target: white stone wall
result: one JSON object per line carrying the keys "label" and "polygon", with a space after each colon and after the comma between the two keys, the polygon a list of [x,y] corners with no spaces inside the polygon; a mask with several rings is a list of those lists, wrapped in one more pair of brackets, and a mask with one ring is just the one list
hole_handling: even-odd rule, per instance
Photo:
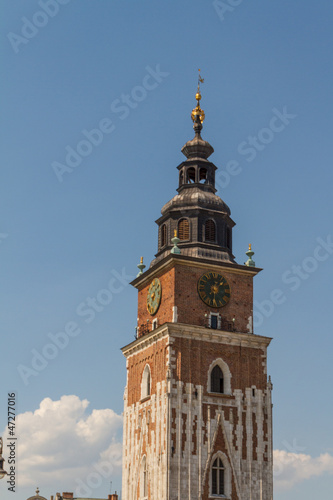
{"label": "white stone wall", "polygon": [[[123,500],[136,500],[140,481],[140,468],[142,457],[146,455],[148,466],[148,478],[150,494],[150,498],[155,498],[161,500],[167,500],[166,488],[167,482],[167,428],[168,398],[166,392],[166,382],[157,383],[157,389],[156,394],[152,395],[150,399],[144,402],[127,406],[127,402],[125,399],[124,416],[123,453],[122,484],[122,496]],[[149,438],[150,443],[148,443],[148,434]]]}
{"label": "white stone wall", "polygon": [[[272,500],[272,476],[271,435],[270,429],[271,419],[271,401],[269,388],[264,394],[258,389],[252,397],[252,388],[248,388],[244,396],[241,391],[235,391],[235,399],[221,400],[217,405],[215,397],[202,397],[203,388],[199,386],[194,387],[190,383],[184,388],[182,383],[178,382],[172,392],[171,406],[176,412],[176,435],[172,442],[174,450],[171,460],[170,487],[170,500],[201,499],[204,491],[206,482],[210,480],[210,468],[213,456],[218,450],[215,444],[217,433],[220,427],[227,447],[224,451],[227,458],[226,462],[230,469],[226,471],[226,475],[233,479],[237,496],[231,497],[231,486],[226,485],[227,498],[242,500]],[[253,421],[257,423],[257,433],[256,460],[253,459]],[[228,407],[237,408],[237,417],[236,421],[225,419]],[[242,459],[243,440],[246,440],[247,460]],[[205,422],[202,417],[202,408],[207,405],[208,417]],[[264,425],[265,412],[268,425],[268,435],[264,436]],[[242,416],[245,411],[246,418],[246,434],[244,429]],[[193,395],[196,388],[198,395],[196,399]],[[186,438],[183,448],[182,443],[184,434]],[[193,431],[195,425],[196,429],[195,435]],[[246,404],[247,410],[243,409]]]}
{"label": "white stone wall", "polygon": [[[249,387],[243,392],[239,390],[230,391],[229,395],[207,395],[206,374],[202,385],[185,384],[175,378],[177,367],[176,356],[172,349],[173,337],[170,335],[166,359],[166,380],[157,384],[156,391],[150,398],[128,406],[127,388],[124,395],[123,475],[122,500],[143,500],[138,494],[140,481],[140,468],[142,457],[146,455],[148,470],[149,494],[146,500],[208,500],[211,476],[210,469],[214,457],[220,452],[226,468],[225,474],[227,479],[226,491],[228,500],[273,500],[272,467],[272,406],[271,395],[272,385],[269,380],[265,391],[258,390],[255,386]],[[224,445],[223,449],[218,449],[217,440],[218,434],[222,433]],[[266,374],[266,354],[263,358],[264,372]],[[243,457],[243,445],[246,450],[246,458]],[[234,412],[229,412],[229,408],[233,408]]]}

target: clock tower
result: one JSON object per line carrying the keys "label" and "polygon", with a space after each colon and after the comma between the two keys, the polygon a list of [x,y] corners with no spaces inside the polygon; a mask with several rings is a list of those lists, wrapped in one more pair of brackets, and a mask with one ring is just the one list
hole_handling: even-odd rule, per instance
{"label": "clock tower", "polygon": [[132,284],[138,291],[138,323],[136,340],[122,349],[127,361],[127,383],[124,395],[123,474],[122,500],[206,500],[210,499],[247,500],[272,500],[272,421],[271,382],[267,375],[267,348],[271,339],[253,333],[253,277],[262,270],[254,266],[252,247],[247,251],[248,261],[243,265],[238,264],[232,252],[232,233],[234,225],[229,207],[216,195],[215,182],[216,166],[208,159],[214,150],[200,135],[205,116],[200,104],[201,96],[198,84],[197,104],[192,113],[195,135],[181,150],[186,159],[178,166],[178,194],[162,207],[162,216],[158,219],[158,252],[147,270],[142,262],[138,265],[140,272]]}

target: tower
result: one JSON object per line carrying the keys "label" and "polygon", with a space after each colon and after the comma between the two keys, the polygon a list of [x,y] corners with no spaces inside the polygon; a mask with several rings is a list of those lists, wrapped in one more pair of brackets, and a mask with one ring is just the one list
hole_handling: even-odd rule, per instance
{"label": "tower", "polygon": [[216,195],[215,182],[216,166],[208,159],[214,150],[201,136],[204,113],[200,105],[200,76],[195,106],[192,112],[195,137],[184,145],[182,152],[186,158],[179,166],[178,194],[163,206],[158,223],[158,251],[149,268],[143,273],[144,263],[138,265],[140,271],[132,285],[138,289],[138,323],[136,340],[122,349],[127,361],[127,383],[124,395],[123,482],[122,490],[123,500],[207,500],[211,498],[222,498],[232,500],[272,500],[272,423],[271,382],[267,375],[267,349],[271,338],[255,335],[252,328],[253,278],[261,269],[255,267],[251,246],[247,254],[249,258],[245,265],[237,264],[232,252],[232,231],[234,226],[229,207]]}

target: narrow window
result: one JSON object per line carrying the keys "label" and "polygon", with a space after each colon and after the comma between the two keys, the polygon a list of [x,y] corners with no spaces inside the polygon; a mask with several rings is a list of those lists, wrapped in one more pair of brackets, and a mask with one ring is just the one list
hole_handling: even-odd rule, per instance
{"label": "narrow window", "polygon": [[205,222],[205,241],[215,242],[216,240],[216,227],[215,222],[211,219],[210,219]]}
{"label": "narrow window", "polygon": [[161,247],[165,246],[166,242],[166,226],[164,223],[161,228]]}
{"label": "narrow window", "polygon": [[226,229],[226,244],[227,248],[231,250],[231,230],[229,226]]}
{"label": "narrow window", "polygon": [[155,318],[152,323],[152,330],[155,330],[158,326],[158,322],[157,318]]}
{"label": "narrow window", "polygon": [[207,181],[207,169],[203,168],[201,168],[199,172],[199,182],[202,183],[206,183]]}
{"label": "narrow window", "polygon": [[149,396],[151,392],[150,383],[150,370],[148,373],[146,384],[146,390],[147,396]]}
{"label": "narrow window", "polygon": [[151,395],[151,378],[150,369],[148,365],[147,364],[143,372],[141,390],[141,399],[143,399]]}
{"label": "narrow window", "polygon": [[187,219],[180,219],[178,223],[178,238],[181,240],[188,240],[189,238],[189,223]]}
{"label": "narrow window", "polygon": [[224,495],[224,469],[222,461],[220,458],[216,458],[212,466],[212,494],[215,495]]}
{"label": "narrow window", "polygon": [[148,497],[148,477],[147,464],[146,459],[144,463],[143,478],[143,493],[144,497]]}
{"label": "narrow window", "polygon": [[210,325],[212,329],[217,329],[218,327],[218,316],[212,314],[210,320]]}
{"label": "narrow window", "polygon": [[195,183],[195,169],[192,167],[188,169],[187,174],[188,183]]}
{"label": "narrow window", "polygon": [[211,392],[220,393],[224,393],[224,387],[223,374],[221,369],[217,364],[213,369],[211,373]]}
{"label": "narrow window", "polygon": [[140,497],[145,500],[148,496],[148,470],[146,456],[144,456],[142,460],[141,465],[140,492]]}

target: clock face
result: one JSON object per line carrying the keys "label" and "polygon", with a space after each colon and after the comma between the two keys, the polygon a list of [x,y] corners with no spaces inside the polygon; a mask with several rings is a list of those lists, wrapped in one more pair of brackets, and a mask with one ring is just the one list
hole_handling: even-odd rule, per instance
{"label": "clock face", "polygon": [[231,293],[229,285],[227,281],[223,276],[218,273],[214,272],[208,272],[201,277],[198,282],[198,292],[200,297],[204,303],[211,307],[219,308],[226,305],[229,301]]}
{"label": "clock face", "polygon": [[147,298],[147,306],[148,312],[152,315],[154,315],[157,311],[160,305],[162,289],[160,281],[157,277],[151,283],[149,287]]}

